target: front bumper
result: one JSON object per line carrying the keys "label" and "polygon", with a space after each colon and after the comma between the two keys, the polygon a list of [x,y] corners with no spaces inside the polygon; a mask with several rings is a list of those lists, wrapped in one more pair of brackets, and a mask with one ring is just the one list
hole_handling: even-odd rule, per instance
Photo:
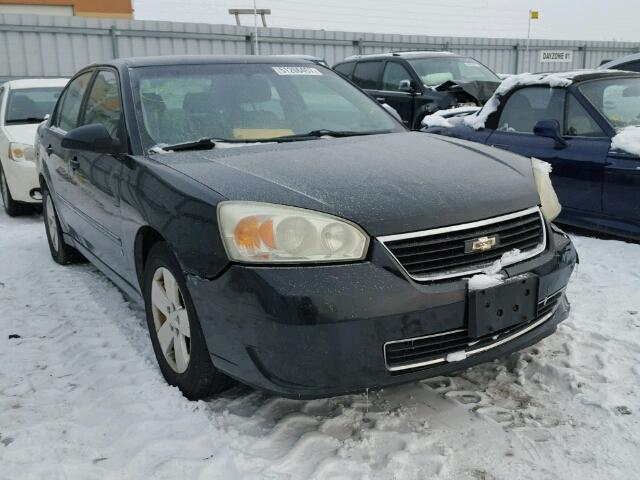
{"label": "front bumper", "polygon": [[[241,382],[285,396],[300,398],[314,398],[332,396],[404,383],[448,373],[497,358],[535,343],[554,332],[558,323],[568,317],[569,305],[563,294],[552,314],[533,328],[488,349],[483,349],[461,361],[439,363],[394,373],[385,364],[384,343],[467,328],[467,282],[463,279],[422,284],[409,279],[380,243],[374,241],[370,261],[345,265],[290,267],[256,267],[234,265],[214,281],[188,275],[187,281],[215,366]],[[505,273],[510,277],[530,272],[539,277],[539,301],[564,289],[577,260],[577,254],[570,240],[563,233],[550,228],[547,250],[538,256],[506,268]]]}
{"label": "front bumper", "polygon": [[40,192],[40,187],[37,175],[35,162],[21,160],[15,161],[10,159],[2,160],[2,165],[12,198],[16,201],[28,203],[41,203],[41,199],[35,200],[30,194],[35,191]]}

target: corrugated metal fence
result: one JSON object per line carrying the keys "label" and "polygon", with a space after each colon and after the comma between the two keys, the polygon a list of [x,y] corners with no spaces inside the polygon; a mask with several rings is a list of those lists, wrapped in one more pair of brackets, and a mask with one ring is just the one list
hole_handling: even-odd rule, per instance
{"label": "corrugated metal fence", "polygon": [[[254,54],[253,33],[251,28],[238,26],[146,21],[137,21],[5,14],[0,16],[0,79],[9,78],[68,76],[87,64],[117,57],[176,54]],[[350,55],[402,50],[447,50],[476,58],[500,74],[528,71],[555,71],[596,67],[602,60],[615,58],[640,51],[640,43],[618,42],[532,40],[528,52],[525,39],[509,39],[423,36],[273,28],[259,28],[259,54],[308,54],[324,58],[332,64]],[[571,63],[540,63],[540,53],[544,50],[572,51]]]}

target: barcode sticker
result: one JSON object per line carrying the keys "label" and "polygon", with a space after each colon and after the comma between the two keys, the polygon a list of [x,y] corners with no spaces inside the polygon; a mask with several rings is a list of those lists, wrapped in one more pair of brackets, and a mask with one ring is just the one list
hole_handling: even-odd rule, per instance
{"label": "barcode sticker", "polygon": [[317,68],[311,67],[291,67],[279,66],[277,67],[272,67],[275,72],[279,75],[323,75]]}

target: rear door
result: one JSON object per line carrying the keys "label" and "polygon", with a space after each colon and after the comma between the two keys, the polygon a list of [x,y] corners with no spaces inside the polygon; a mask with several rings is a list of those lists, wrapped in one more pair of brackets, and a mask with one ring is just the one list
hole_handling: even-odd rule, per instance
{"label": "rear door", "polygon": [[71,156],[69,151],[61,147],[61,140],[67,132],[77,127],[80,110],[94,70],[84,72],[72,79],[62,94],[48,128],[43,130],[43,136],[40,140],[40,158],[44,160],[53,200],[66,233],[70,234],[75,240],[79,240],[77,233],[79,218],[70,201],[73,189],[76,188],[76,182],[71,173],[69,163]]}
{"label": "rear door", "polygon": [[[87,250],[117,273],[121,273],[124,262],[121,235],[121,221],[118,188],[122,165],[118,155],[99,153],[90,151],[70,150],[70,174],[75,186],[69,193],[69,200],[80,217],[78,232],[82,244]],[[80,112],[79,125],[102,124],[107,128],[113,140],[124,148],[127,143],[118,78],[114,69],[98,69],[94,77],[87,96]]]}
{"label": "rear door", "polygon": [[[531,86],[516,90],[506,99],[494,119],[494,132],[487,138],[487,144],[529,157],[535,157],[552,164],[553,170],[551,176],[553,184],[566,215],[580,212],[600,215],[602,211],[602,187],[605,161],[609,147],[609,140],[571,93],[568,97],[564,89],[541,86]],[[565,147],[559,147],[553,139],[534,135],[533,130],[536,123],[541,120],[556,120],[559,124],[566,143]],[[565,102],[567,98],[567,118],[565,121]]]}
{"label": "rear door", "polygon": [[414,93],[400,90],[400,82],[405,81],[413,82],[413,78],[407,69],[399,61],[388,60],[384,65],[381,88],[376,95],[378,101],[386,103],[395,109],[401,117],[404,124],[410,128],[413,128],[411,123],[414,113]]}
{"label": "rear door", "polygon": [[380,80],[383,62],[380,60],[370,60],[357,62],[354,68],[352,76],[352,81],[374,98],[382,98],[380,92]]}

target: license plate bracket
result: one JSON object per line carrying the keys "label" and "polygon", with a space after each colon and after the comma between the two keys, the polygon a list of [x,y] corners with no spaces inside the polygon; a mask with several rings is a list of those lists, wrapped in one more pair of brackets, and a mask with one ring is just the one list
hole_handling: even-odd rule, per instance
{"label": "license plate bracket", "polygon": [[469,307],[468,324],[469,337],[477,338],[492,334],[521,323],[527,323],[535,319],[537,304],[539,277],[533,275],[525,275],[510,279],[499,285],[479,290],[472,290],[468,292]]}

